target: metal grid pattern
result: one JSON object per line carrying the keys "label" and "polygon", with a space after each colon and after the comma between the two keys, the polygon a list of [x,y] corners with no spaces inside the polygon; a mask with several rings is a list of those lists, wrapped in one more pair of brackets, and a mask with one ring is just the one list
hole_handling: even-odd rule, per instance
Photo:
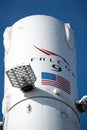
{"label": "metal grid pattern", "polygon": [[33,85],[34,85],[35,80],[36,82],[36,77],[30,65],[21,65],[23,66],[18,66],[14,68],[7,71],[6,72],[7,75],[13,87],[22,88],[26,86]]}

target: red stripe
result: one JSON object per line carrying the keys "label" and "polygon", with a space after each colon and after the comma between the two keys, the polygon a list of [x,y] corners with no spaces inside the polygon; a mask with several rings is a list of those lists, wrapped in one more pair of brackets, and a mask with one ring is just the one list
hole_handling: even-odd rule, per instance
{"label": "red stripe", "polygon": [[49,82],[45,81],[47,82],[42,81],[42,85],[47,85],[56,87],[64,91],[69,94],[71,94],[70,89],[67,85],[67,87],[61,84],[61,85],[56,83],[55,85],[55,83],[51,83],[48,81]]}
{"label": "red stripe", "polygon": [[66,59],[61,56],[57,54],[52,52],[45,49],[41,49],[37,47],[34,45],[35,48],[48,55],[54,55],[60,57],[63,61],[64,59],[64,61],[69,67],[69,64],[66,60]]}

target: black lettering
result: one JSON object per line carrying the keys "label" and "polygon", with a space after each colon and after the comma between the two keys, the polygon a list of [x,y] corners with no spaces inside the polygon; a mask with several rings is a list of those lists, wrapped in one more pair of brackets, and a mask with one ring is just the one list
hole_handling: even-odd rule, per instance
{"label": "black lettering", "polygon": [[54,63],[56,61],[52,61],[54,60],[50,58],[50,62]]}
{"label": "black lettering", "polygon": [[54,64],[52,65],[53,69],[51,70],[55,71],[60,72],[62,71],[62,68],[58,65]]}
{"label": "black lettering", "polygon": [[40,61],[45,61],[45,58],[44,57],[40,57]]}
{"label": "black lettering", "polygon": [[37,58],[33,57],[35,58],[31,58],[31,62],[35,60]]}

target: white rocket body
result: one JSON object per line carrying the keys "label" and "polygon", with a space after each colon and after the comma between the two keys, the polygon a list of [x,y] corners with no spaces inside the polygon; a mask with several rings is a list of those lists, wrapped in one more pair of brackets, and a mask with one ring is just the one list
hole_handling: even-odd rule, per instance
{"label": "white rocket body", "polygon": [[76,57],[74,44],[73,31],[69,24],[65,24],[58,20],[52,17],[43,15],[33,15],[35,16],[30,16],[22,19],[17,22],[12,26],[6,29],[4,33],[5,58],[5,72],[13,68],[18,67],[16,66],[30,65],[36,77],[35,87],[30,91],[24,92],[19,89],[21,88],[13,87],[9,79],[5,73],[5,83],[3,104],[4,126],[3,130],[80,130],[80,126],[79,115],[75,105],[75,100],[77,99],[77,95],[76,72]]}

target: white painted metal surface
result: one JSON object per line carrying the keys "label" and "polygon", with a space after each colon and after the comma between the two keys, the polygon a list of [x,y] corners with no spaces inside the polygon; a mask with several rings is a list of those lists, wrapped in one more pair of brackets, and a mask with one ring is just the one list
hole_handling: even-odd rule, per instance
{"label": "white painted metal surface", "polygon": [[36,80],[34,89],[30,91],[26,92],[21,91],[18,87],[13,87],[5,72],[5,89],[3,103],[3,114],[5,119],[4,126],[4,130],[33,130],[70,130],[68,129],[75,130],[80,130],[79,121],[79,115],[75,105],[75,101],[77,100],[77,95],[76,72],[76,56],[74,44],[73,31],[70,24],[65,24],[55,18],[49,16],[41,15],[36,15],[27,17],[20,20],[10,27],[5,30],[4,35],[5,57],[5,71],[7,71],[13,68],[24,65],[30,65],[33,70],[37,80]]}

